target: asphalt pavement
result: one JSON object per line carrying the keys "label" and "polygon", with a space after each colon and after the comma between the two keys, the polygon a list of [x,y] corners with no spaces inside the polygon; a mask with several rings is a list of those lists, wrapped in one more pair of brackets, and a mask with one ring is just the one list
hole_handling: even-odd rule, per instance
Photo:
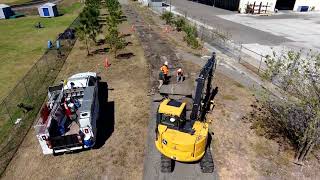
{"label": "asphalt pavement", "polygon": [[171,0],[172,5],[175,7],[174,10],[195,20],[199,21],[208,25],[214,28],[225,31],[225,32],[231,34],[231,39],[238,42],[245,44],[257,43],[267,45],[279,45],[285,42],[289,42],[292,41],[282,36],[278,36],[261,30],[257,29],[219,17],[220,16],[233,16],[239,13],[227,10],[217,8],[199,3],[186,0]]}

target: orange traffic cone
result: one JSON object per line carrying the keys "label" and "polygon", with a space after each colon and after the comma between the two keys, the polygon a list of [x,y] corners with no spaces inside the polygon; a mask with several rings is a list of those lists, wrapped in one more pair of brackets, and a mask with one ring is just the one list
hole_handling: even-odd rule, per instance
{"label": "orange traffic cone", "polygon": [[131,32],[135,32],[135,28],[133,24],[131,27]]}
{"label": "orange traffic cone", "polygon": [[109,62],[107,56],[104,62],[104,65],[105,69],[108,69],[111,65]]}
{"label": "orange traffic cone", "polygon": [[168,27],[166,25],[163,31],[165,33],[169,32],[168,31]]}
{"label": "orange traffic cone", "polygon": [[164,31],[162,32],[167,33],[171,32],[170,31],[170,30],[169,26],[165,26]]}

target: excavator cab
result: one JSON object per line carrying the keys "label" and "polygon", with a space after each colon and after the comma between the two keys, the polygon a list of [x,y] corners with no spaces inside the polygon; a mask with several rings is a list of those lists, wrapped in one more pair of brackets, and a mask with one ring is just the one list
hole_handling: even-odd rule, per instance
{"label": "excavator cab", "polygon": [[159,109],[157,116],[157,124],[159,124],[159,123],[171,128],[176,129],[182,129],[184,126],[186,122],[186,103],[177,101],[176,100],[166,99],[160,104]]}
{"label": "excavator cab", "polygon": [[186,103],[177,101],[172,99],[164,99],[160,104],[158,110],[157,119],[157,123],[155,131],[156,133],[156,139],[155,143],[157,148],[161,153],[162,155],[161,159],[162,163],[161,172],[171,172],[172,170],[174,161],[187,162],[195,162],[201,159],[205,154],[207,145],[208,135],[208,124],[204,122],[197,121],[193,121],[189,119],[186,119]]}

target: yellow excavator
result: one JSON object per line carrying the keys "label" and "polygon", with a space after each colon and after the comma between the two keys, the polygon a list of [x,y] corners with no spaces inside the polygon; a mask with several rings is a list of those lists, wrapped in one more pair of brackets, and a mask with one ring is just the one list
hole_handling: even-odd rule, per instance
{"label": "yellow excavator", "polygon": [[216,66],[215,53],[213,53],[211,58],[210,58],[202,69],[196,80],[197,84],[192,100],[192,109],[190,114],[190,118],[187,118],[187,102],[166,98],[160,102],[157,113],[156,128],[155,130],[156,134],[156,138],[155,143],[156,147],[161,154],[161,172],[168,173],[173,171],[174,163],[175,161],[184,162],[200,162],[200,166],[203,173],[212,173],[214,170],[214,165],[209,145],[209,136],[208,125],[205,121],[205,115],[213,106],[213,102],[214,90],[212,87],[212,80]]}

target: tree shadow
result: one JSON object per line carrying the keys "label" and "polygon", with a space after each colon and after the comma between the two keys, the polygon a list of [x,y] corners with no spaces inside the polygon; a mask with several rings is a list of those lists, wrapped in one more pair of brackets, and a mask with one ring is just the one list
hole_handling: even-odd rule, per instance
{"label": "tree shadow", "polygon": [[101,148],[112,134],[114,130],[115,118],[114,112],[115,104],[114,106],[114,101],[108,101],[108,84],[105,82],[99,82],[99,95],[100,111],[99,118],[97,122],[97,134],[95,146],[94,148],[96,149]]}
{"label": "tree shadow", "polygon": [[96,44],[98,46],[105,44],[105,39],[99,39]]}
{"label": "tree shadow", "polygon": [[127,21],[127,16],[123,15],[122,15],[119,20],[120,22],[124,22]]}
{"label": "tree shadow", "polygon": [[110,48],[101,48],[99,49],[94,50],[96,51],[90,52],[93,54],[104,54],[108,52],[109,52]]}
{"label": "tree shadow", "polygon": [[116,58],[119,59],[131,59],[129,58],[136,56],[132,53],[130,52],[128,53],[122,53],[117,55]]}
{"label": "tree shadow", "polygon": [[120,38],[121,37],[123,38],[126,37],[131,36],[131,34],[129,33],[125,33],[127,34],[121,34]]}
{"label": "tree shadow", "polygon": [[126,41],[125,46],[129,46],[134,44],[131,42],[127,42]]}

